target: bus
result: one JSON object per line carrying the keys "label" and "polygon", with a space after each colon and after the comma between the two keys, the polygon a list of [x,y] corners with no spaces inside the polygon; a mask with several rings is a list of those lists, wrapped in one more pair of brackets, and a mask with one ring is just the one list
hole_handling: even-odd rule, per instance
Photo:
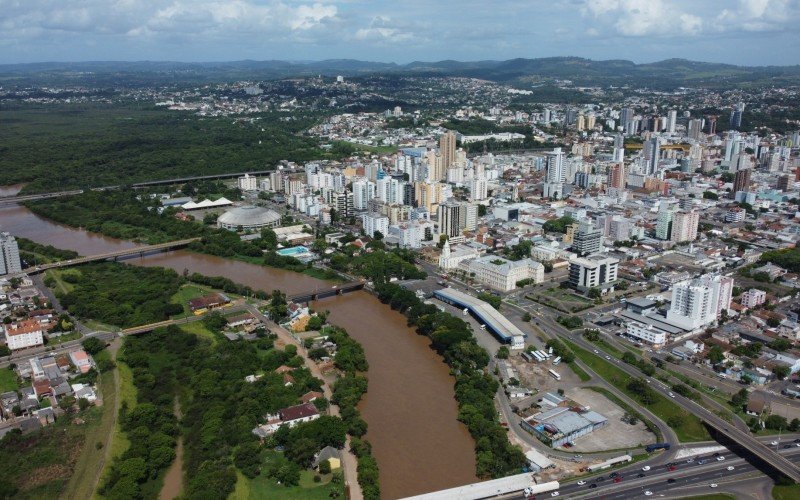
{"label": "bus", "polygon": [[554,365],[552,366],[557,366],[561,361],[561,357],[559,356],[554,359],[552,363]]}
{"label": "bus", "polygon": [[555,379],[558,381],[560,381],[561,377],[558,373],[551,369],[549,370],[548,370],[550,375]]}

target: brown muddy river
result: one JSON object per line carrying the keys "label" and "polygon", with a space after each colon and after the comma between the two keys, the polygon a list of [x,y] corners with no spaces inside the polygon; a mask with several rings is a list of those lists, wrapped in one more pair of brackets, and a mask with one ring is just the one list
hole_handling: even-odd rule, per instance
{"label": "brown muddy river", "polygon": [[[457,406],[453,396],[453,380],[446,365],[428,346],[428,340],[407,327],[404,317],[364,291],[320,301],[314,308],[331,310],[331,321],[343,327],[363,345],[369,362],[369,391],[359,407],[369,426],[367,437],[373,445],[373,452],[380,467],[382,497],[390,499],[476,482],[473,442],[466,428],[456,420]],[[183,250],[123,261],[130,264],[172,268],[180,273],[186,270],[212,276],[223,276],[258,289],[280,289],[289,293],[330,286],[325,282],[300,274],[195,253]],[[104,237],[44,220],[21,206],[0,207],[0,230],[44,244],[77,251],[82,255],[92,255],[136,246],[135,243]]]}

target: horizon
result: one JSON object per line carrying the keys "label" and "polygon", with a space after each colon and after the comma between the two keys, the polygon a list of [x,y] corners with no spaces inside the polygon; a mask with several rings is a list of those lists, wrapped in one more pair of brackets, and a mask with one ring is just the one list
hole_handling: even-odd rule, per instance
{"label": "horizon", "polygon": [[793,29],[800,17],[800,0],[740,0],[721,6],[682,0],[566,0],[561,2],[501,0],[488,7],[482,2],[467,0],[432,4],[411,0],[399,5],[383,0],[368,3],[361,0],[235,0],[227,3],[214,0],[154,0],[145,3],[123,2],[30,0],[5,6],[0,39],[0,65],[45,62],[133,61],[219,62],[241,60],[269,60],[318,61],[345,57],[363,61],[459,61],[506,60],[517,58],[562,57],[567,54],[594,60],[622,59],[640,63],[676,58],[749,66],[783,66],[800,64],[800,53],[782,48],[800,46],[800,34]]}

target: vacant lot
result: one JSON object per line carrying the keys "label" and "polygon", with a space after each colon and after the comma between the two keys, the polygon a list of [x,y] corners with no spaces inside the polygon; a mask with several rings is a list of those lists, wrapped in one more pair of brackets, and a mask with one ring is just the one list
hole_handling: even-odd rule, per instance
{"label": "vacant lot", "polygon": [[572,290],[550,285],[532,290],[530,294],[526,295],[526,298],[535,302],[549,306],[566,313],[572,313],[581,311],[590,308],[593,302],[585,297],[575,294]]}
{"label": "vacant lot", "polygon": [[622,421],[625,411],[604,396],[592,390],[581,388],[577,388],[566,392],[566,396],[584,406],[588,406],[608,419],[606,426],[591,433],[577,440],[572,450],[580,452],[592,452],[630,448],[635,448],[656,442],[655,435],[648,430],[644,423],[640,421],[633,425]]}

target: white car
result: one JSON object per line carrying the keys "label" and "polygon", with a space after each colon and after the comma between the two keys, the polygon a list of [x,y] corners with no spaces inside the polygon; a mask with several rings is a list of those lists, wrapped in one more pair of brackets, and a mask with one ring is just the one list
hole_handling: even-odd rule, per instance
{"label": "white car", "polygon": [[773,446],[777,446],[778,444],[778,442],[777,441],[774,441],[770,442],[770,445]]}
{"label": "white car", "polygon": [[723,456],[719,456],[718,458],[717,456],[717,461],[724,461],[725,459],[725,457]]}
{"label": "white car", "polygon": [[651,467],[649,466],[644,466],[643,468],[642,466],[642,471],[646,471],[644,472],[651,470]]}
{"label": "white car", "polygon": [[674,398],[675,398],[675,395],[671,392],[668,393],[669,397]]}
{"label": "white car", "polygon": [[653,492],[649,490],[646,490],[644,493],[645,496],[652,496],[653,494]]}
{"label": "white car", "polygon": [[736,468],[733,466],[728,466],[727,469],[728,471],[732,471]]}
{"label": "white car", "polygon": [[716,488],[719,486],[715,483],[711,483],[709,486],[712,488]]}
{"label": "white car", "polygon": [[585,485],[586,483],[586,481],[585,480],[581,480],[576,483],[579,485]]}
{"label": "white car", "polygon": [[557,497],[561,494],[557,491],[555,491],[551,493],[551,497]]}

